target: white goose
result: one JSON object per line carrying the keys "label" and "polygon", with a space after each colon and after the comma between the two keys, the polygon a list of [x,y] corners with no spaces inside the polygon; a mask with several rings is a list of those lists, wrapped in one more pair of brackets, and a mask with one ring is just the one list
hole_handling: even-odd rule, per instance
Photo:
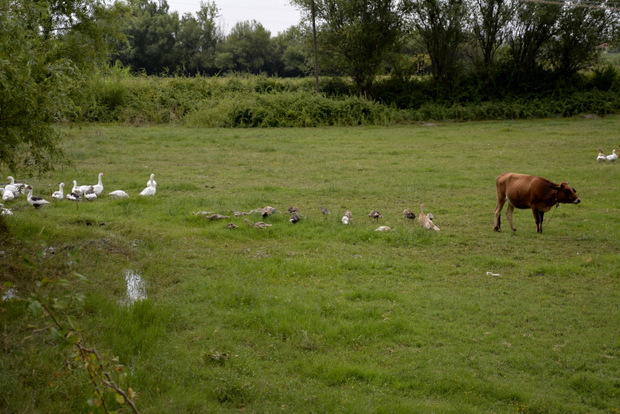
{"label": "white goose", "polygon": [[56,200],[62,200],[64,197],[64,185],[65,185],[62,181],[59,185],[59,190],[54,192],[52,195],[52,198]]}
{"label": "white goose", "polygon": [[13,193],[14,197],[19,197],[20,194],[21,196],[21,191],[24,186],[23,184],[15,184],[15,182],[14,177],[10,176],[6,178],[10,180],[10,184],[5,185],[5,190],[7,190]]}
{"label": "white goose", "polygon": [[156,192],[156,187],[148,186],[139,194],[142,196],[154,196]]}
{"label": "white goose", "polygon": [[38,197],[32,195],[33,190],[31,186],[27,184],[26,188],[28,191],[27,201],[36,209],[38,209],[44,205],[50,203],[50,202],[42,198]]}
{"label": "white goose", "polygon": [[157,186],[157,182],[154,179],[155,174],[151,174],[150,177],[149,181],[147,183],[147,187],[155,187]]}
{"label": "white goose", "polygon": [[72,201],[77,202],[81,201],[81,195],[74,192],[71,192],[66,195],[66,199]]}
{"label": "white goose", "polygon": [[75,180],[73,180],[73,186],[71,192],[71,193],[82,196],[81,195],[83,194],[82,188],[77,185],[77,181]]}
{"label": "white goose", "polygon": [[8,190],[5,188],[0,188],[0,190],[2,193],[2,200],[5,201],[10,201],[14,199],[15,197],[12,191]]}
{"label": "white goose", "polygon": [[154,179],[155,174],[151,174],[150,177],[149,181],[147,183],[147,187],[139,194],[142,196],[153,196],[156,194],[156,190],[157,184],[155,180]]}
{"label": "white goose", "polygon": [[92,186],[93,188],[94,193],[98,196],[99,195],[102,193],[104,188],[102,182],[102,176],[106,175],[102,172],[98,174],[98,182],[96,185]]}
{"label": "white goose", "polygon": [[618,154],[617,156],[616,151],[617,150],[613,149],[611,154],[606,157],[607,161],[614,162],[618,159]]}
{"label": "white goose", "polygon": [[606,161],[607,159],[604,153],[603,152],[602,148],[598,148],[599,153],[597,157],[597,161]]}
{"label": "white goose", "polygon": [[128,198],[129,196],[125,191],[121,190],[116,190],[109,193],[110,196],[118,198]]}
{"label": "white goose", "polygon": [[92,201],[96,199],[97,197],[97,195],[94,190],[94,186],[89,186],[89,187],[83,194],[84,198],[89,201]]}

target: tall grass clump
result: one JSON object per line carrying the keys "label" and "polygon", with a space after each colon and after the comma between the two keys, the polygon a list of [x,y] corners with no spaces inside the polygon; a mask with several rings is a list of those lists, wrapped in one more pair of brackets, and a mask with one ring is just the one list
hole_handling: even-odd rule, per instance
{"label": "tall grass clump", "polygon": [[294,93],[258,94],[246,96],[231,96],[213,101],[203,101],[200,108],[185,117],[186,125],[196,127],[310,127],[340,125],[342,126],[388,124],[392,119],[392,111],[377,103],[357,97],[351,97],[344,99],[332,99],[322,96],[300,92]]}

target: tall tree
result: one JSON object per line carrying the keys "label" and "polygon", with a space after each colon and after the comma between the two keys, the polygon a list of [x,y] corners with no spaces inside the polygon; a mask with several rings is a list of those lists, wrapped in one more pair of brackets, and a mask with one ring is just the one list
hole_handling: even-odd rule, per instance
{"label": "tall tree", "polygon": [[181,18],[180,29],[177,39],[179,52],[178,54],[186,71],[190,73],[207,73],[213,71],[215,56],[215,50],[217,43],[220,39],[216,22],[219,15],[219,10],[214,2],[210,2],[206,3],[201,1],[200,8],[195,17],[190,14],[186,14]]}
{"label": "tall tree", "polygon": [[273,72],[275,69],[274,60],[274,49],[270,32],[265,29],[264,26],[256,21],[244,21],[236,24],[224,41],[218,45],[218,51],[216,55],[216,65],[222,69],[229,71],[245,72],[257,74],[263,72]]}
{"label": "tall tree", "polygon": [[407,0],[407,7],[412,24],[424,43],[431,60],[432,74],[440,86],[452,86],[456,80],[459,67],[459,49],[466,39],[465,32],[466,10],[464,0]]}
{"label": "tall tree", "polygon": [[540,65],[542,54],[544,47],[551,38],[557,34],[558,28],[556,24],[561,14],[561,5],[527,2],[521,2],[514,0],[515,2],[515,14],[510,24],[511,28],[508,38],[509,52],[513,69],[516,73],[525,74],[532,73],[535,68]]}
{"label": "tall tree", "polygon": [[[402,26],[397,0],[315,0],[314,4],[318,26],[318,43],[324,61],[324,65],[328,65],[340,72],[349,75],[353,80],[361,92],[366,93],[370,90],[376,76],[385,71],[385,61],[387,56],[398,47],[398,41],[400,37]],[[312,1],[306,0],[292,0],[307,13],[311,12]]]}
{"label": "tall tree", "polygon": [[11,170],[34,170],[43,171],[52,167],[61,154],[58,144],[60,137],[52,125],[71,109],[71,95],[80,93],[80,81],[88,76],[101,63],[107,60],[107,42],[110,38],[119,36],[118,25],[121,8],[108,6],[97,0],[0,0],[0,103],[0,165],[5,165]]}
{"label": "tall tree", "polygon": [[508,0],[471,0],[471,28],[477,53],[473,60],[479,66],[484,74],[488,74],[490,66],[494,63],[496,52],[504,43],[508,29],[508,24],[512,17],[513,10],[512,3]]}
{"label": "tall tree", "polygon": [[177,39],[180,28],[180,20],[177,12],[169,13],[169,6],[166,0],[129,0],[129,4],[132,11],[133,17],[127,20],[123,32],[127,35],[128,41],[125,48],[118,52],[117,57],[124,65],[129,66],[134,70],[142,70],[151,75],[173,70],[179,65],[180,59],[178,55]]}
{"label": "tall tree", "polygon": [[620,12],[610,9],[589,7],[592,3],[584,4],[577,1],[564,4],[556,25],[557,29],[557,34],[551,38],[546,47],[546,55],[552,67],[563,77],[569,77],[578,71],[592,66],[598,59],[597,46],[611,42],[613,38],[613,30],[620,26]]}

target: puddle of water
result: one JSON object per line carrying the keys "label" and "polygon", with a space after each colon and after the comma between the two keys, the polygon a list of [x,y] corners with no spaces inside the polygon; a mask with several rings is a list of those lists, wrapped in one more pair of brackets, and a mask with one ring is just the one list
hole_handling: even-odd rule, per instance
{"label": "puddle of water", "polygon": [[123,301],[128,305],[132,304],[136,302],[147,298],[145,282],[142,279],[140,275],[135,272],[131,270],[125,270],[125,277],[127,284],[127,298]]}

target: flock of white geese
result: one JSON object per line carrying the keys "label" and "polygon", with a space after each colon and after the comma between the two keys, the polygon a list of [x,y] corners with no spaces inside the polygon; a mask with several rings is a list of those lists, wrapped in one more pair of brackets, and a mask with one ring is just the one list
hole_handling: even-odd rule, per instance
{"label": "flock of white geese", "polygon": [[[97,183],[92,185],[84,185],[78,186],[77,181],[73,179],[73,188],[65,195],[63,181],[59,185],[59,189],[51,194],[52,199],[58,201],[65,199],[75,202],[79,202],[85,199],[90,201],[94,200],[104,192],[103,179],[104,173],[99,173]],[[51,202],[43,198],[33,195],[33,189],[29,184],[16,183],[14,177],[8,176],[9,183],[0,189],[3,202],[11,201],[23,194],[27,194],[27,200],[36,210]],[[433,214],[424,214],[424,204],[422,204],[418,217],[408,209],[403,210],[404,218],[412,220],[417,217],[421,226],[427,229],[440,230],[433,222]],[[151,174],[145,188],[140,192],[140,196],[152,196],[156,194],[157,183],[154,178],[156,174]],[[278,212],[275,208],[268,206],[261,209],[256,209],[246,213],[234,211],[234,215],[238,216],[259,213],[264,217]],[[291,207],[287,210],[290,215],[289,221],[294,225],[303,219],[298,207]],[[194,215],[206,215],[209,220],[227,219],[231,217],[218,214],[205,212],[199,212]],[[272,225],[261,221],[257,222],[251,222],[245,219],[245,223],[258,229],[264,229]],[[116,190],[107,194],[115,198],[125,198],[130,197],[124,190]],[[347,225],[351,222],[353,216],[351,211],[347,210],[341,220],[342,224]],[[377,221],[384,216],[378,211],[373,209],[367,216]],[[13,215],[12,211],[0,203],[0,215]],[[388,226],[379,226],[376,231],[386,232],[392,229]],[[331,214],[327,208],[319,206],[321,213],[325,216]],[[227,228],[231,229],[239,227],[233,223],[228,223]]]}
{"label": "flock of white geese", "polygon": [[[98,173],[98,183],[91,185],[84,185],[78,186],[77,181],[73,179],[73,186],[70,192],[64,194],[64,182],[59,183],[59,190],[55,191],[51,196],[52,199],[58,201],[65,199],[75,202],[79,202],[85,199],[89,201],[93,201],[103,193],[104,188],[102,180],[105,173]],[[47,204],[51,204],[49,200],[33,195],[33,189],[30,185],[22,183],[16,183],[14,177],[8,176],[9,183],[2,188],[0,186],[0,192],[3,202],[8,202],[14,200],[24,194],[27,194],[27,200],[29,204],[38,209]],[[157,184],[154,178],[156,174],[151,174],[145,189],[139,194],[142,196],[155,196]],[[125,198],[130,197],[124,190],[115,190],[107,194],[116,198]],[[13,215],[12,211],[4,206],[4,204],[0,204],[0,215]]]}

